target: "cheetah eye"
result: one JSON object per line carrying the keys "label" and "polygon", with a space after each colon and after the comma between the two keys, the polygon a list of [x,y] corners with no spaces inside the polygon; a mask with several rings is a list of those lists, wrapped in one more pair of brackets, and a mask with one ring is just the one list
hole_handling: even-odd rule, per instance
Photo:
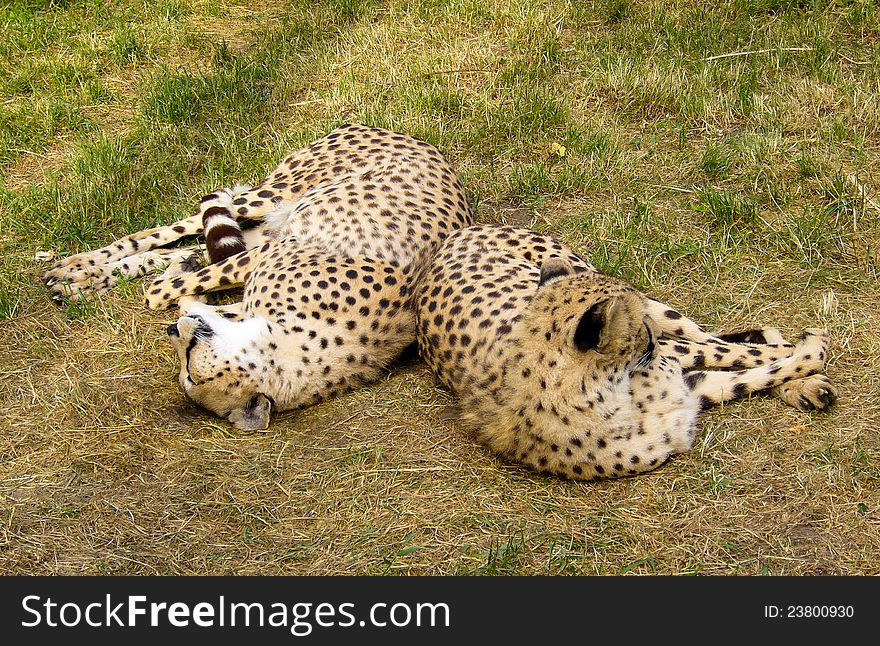
{"label": "cheetah eye", "polygon": [[200,338],[197,331],[190,340],[190,341],[185,351],[184,364],[182,368],[185,374],[185,381],[194,386],[199,385],[192,377],[190,368],[191,358],[191,354]]}
{"label": "cheetah eye", "polygon": [[214,336],[214,329],[206,322],[204,318],[198,315],[195,315],[191,317],[198,321],[198,324],[194,332],[194,337],[198,337],[200,339],[206,339]]}

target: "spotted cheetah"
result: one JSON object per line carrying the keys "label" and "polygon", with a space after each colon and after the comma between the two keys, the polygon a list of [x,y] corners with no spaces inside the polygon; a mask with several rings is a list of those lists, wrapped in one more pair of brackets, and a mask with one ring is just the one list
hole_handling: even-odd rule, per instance
{"label": "spotted cheetah", "polygon": [[[44,277],[54,295],[79,298],[111,288],[121,276],[140,275],[168,262],[172,267],[145,289],[145,303],[151,310],[179,306],[183,315],[166,330],[180,358],[179,384],[190,399],[243,429],[267,428],[271,412],[306,406],[376,378],[387,364],[415,340],[414,314],[410,300],[416,274],[450,233],[472,223],[471,207],[457,174],[436,147],[403,134],[359,125],[345,125],[288,157],[262,182],[253,188],[241,186],[215,191],[201,200],[199,213],[175,224],[132,234],[105,247],[60,261]],[[209,265],[191,262],[192,248],[162,248],[184,237],[204,233]],[[243,287],[242,302],[212,307],[200,301],[207,293]]]}
{"label": "spotted cheetah", "polygon": [[438,377],[457,396],[460,420],[496,453],[539,470],[568,478],[588,480],[637,474],[655,469],[674,454],[688,451],[694,445],[697,415],[708,406],[774,387],[780,397],[801,409],[826,409],[838,393],[823,371],[830,341],[823,330],[807,330],[797,345],[788,344],[776,330],[767,329],[722,336],[711,335],[673,309],[646,296],[624,282],[606,275],[548,235],[508,226],[490,225],[469,227],[448,237],[415,290],[419,351]]}
{"label": "spotted cheetah", "polygon": [[[238,185],[203,196],[196,214],[170,225],[145,230],[124,237],[104,247],[62,259],[43,275],[53,297],[77,299],[115,287],[120,277],[136,277],[170,265],[173,273],[192,268],[199,247],[169,247],[182,239],[206,233],[209,261],[216,263],[247,248],[255,248],[270,240],[293,236],[302,244],[315,245],[348,257],[362,256],[407,262],[430,254],[449,233],[472,222],[471,208],[457,173],[436,147],[405,134],[358,124],[343,124],[307,147],[290,154],[257,186]],[[204,225],[214,222],[213,232]]]}

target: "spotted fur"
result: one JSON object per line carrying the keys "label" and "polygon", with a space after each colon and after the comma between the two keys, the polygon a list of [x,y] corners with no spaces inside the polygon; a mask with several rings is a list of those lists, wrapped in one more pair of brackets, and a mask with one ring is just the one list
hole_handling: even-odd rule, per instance
{"label": "spotted fur", "polygon": [[210,288],[221,283],[244,285],[244,298],[232,321],[217,309],[194,301],[188,305],[186,313],[167,329],[180,360],[179,384],[187,396],[201,406],[232,422],[238,428],[248,430],[267,428],[271,411],[282,411],[309,405],[376,379],[391,360],[415,340],[415,316],[410,301],[415,277],[414,266],[365,257],[355,259],[333,255],[319,248],[303,246],[292,237],[271,242],[195,272],[200,285]]}
{"label": "spotted fur", "polygon": [[197,213],[176,223],[131,234],[102,248],[61,259],[44,275],[44,280],[54,297],[77,299],[112,288],[121,277],[133,277],[161,269],[166,252],[175,257],[191,257],[199,250],[164,249],[185,238],[204,234],[206,222],[214,230],[208,241],[208,254],[214,263],[241,252],[243,235],[244,248],[252,249],[268,241],[295,235],[301,244],[318,246],[334,253],[352,257],[364,256],[406,262],[429,256],[449,233],[472,222],[471,208],[460,181],[445,157],[432,145],[401,133],[354,124],[339,127],[306,148],[290,153],[265,179],[253,187],[241,186],[215,191],[202,198]]}
{"label": "spotted fur", "polygon": [[461,421],[492,449],[507,458],[559,476],[587,480],[649,472],[675,454],[687,451],[694,445],[698,413],[709,406],[767,389],[783,388],[782,399],[803,408],[826,408],[837,396],[835,388],[821,372],[827,359],[829,339],[823,330],[807,330],[797,345],[788,344],[775,330],[755,331],[725,338],[706,333],[695,322],[619,280],[606,275],[548,235],[506,226],[474,226],[452,235],[440,249],[416,290],[419,350],[443,383],[457,395]]}

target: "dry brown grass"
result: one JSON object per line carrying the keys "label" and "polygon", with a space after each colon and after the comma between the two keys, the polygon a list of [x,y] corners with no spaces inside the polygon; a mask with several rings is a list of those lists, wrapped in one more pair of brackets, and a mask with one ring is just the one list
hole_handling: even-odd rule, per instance
{"label": "dry brown grass", "polygon": [[[611,20],[612,3],[579,8],[566,1],[524,11],[514,2],[484,0],[406,9],[406,3],[335,3],[367,12],[340,25],[313,58],[294,58],[285,77],[292,91],[275,109],[278,118],[247,134],[231,129],[193,157],[222,158],[232,175],[261,166],[243,154],[258,149],[268,169],[280,150],[302,142],[341,116],[387,123],[439,142],[480,200],[480,221],[506,221],[552,232],[700,321],[725,329],[772,323],[791,335],[807,326],[825,325],[835,341],[828,369],[842,396],[829,413],[804,415],[763,396],[727,405],[704,415],[697,447],[647,476],[588,485],[549,479],[497,459],[439,412],[452,401],[417,358],[405,359],[379,383],[318,406],[277,416],[265,433],[243,434],[186,403],[175,384],[176,363],[163,331],[173,315],[144,311],[137,283],[119,289],[82,311],[56,307],[37,283],[43,266],[32,258],[39,245],[0,214],[0,286],[16,300],[15,312],[0,322],[0,569],[5,574],[880,574],[880,325],[877,250],[880,246],[880,211],[832,182],[853,172],[874,199],[880,190],[877,66],[833,61],[833,77],[809,62],[784,65],[773,88],[755,85],[751,112],[739,113],[737,94],[715,79],[716,69],[690,67],[694,59],[747,47],[718,33],[711,49],[656,52],[642,64],[614,39],[638,44],[636,19]],[[236,51],[259,49],[262,32],[283,23],[284,6],[193,3],[174,33],[191,34],[180,44],[154,23],[157,63],[211,70],[211,53],[197,44],[222,38]],[[549,90],[564,108],[562,120],[545,127],[511,111],[521,83],[506,73],[555,40],[561,52],[527,82]],[[129,82],[104,111],[125,110],[125,118],[95,117],[103,135],[124,137],[138,127],[140,82],[158,69],[151,61],[107,68],[106,83]],[[733,215],[707,211],[703,187],[756,199],[756,223],[741,226]],[[4,192],[51,179],[39,156],[23,156],[4,170]],[[767,21],[767,40],[799,46],[807,18],[782,12]],[[876,21],[844,37],[846,58],[877,56]],[[565,141],[569,157],[553,162],[550,180],[520,181],[516,173],[548,158],[548,144]],[[194,166],[193,177],[175,178],[184,197],[225,171]],[[845,7],[833,5],[818,18],[822,33],[843,29]],[[38,154],[54,158],[70,138],[87,146],[87,135],[63,133]],[[679,15],[658,1],[629,7],[652,18]],[[813,212],[825,213],[818,233],[806,227]],[[248,142],[224,159],[222,142]],[[704,155],[708,143],[719,145],[720,163]],[[566,137],[569,126],[586,134],[580,143]],[[554,183],[562,170],[570,170],[573,184]],[[61,155],[50,170],[72,173]],[[441,93],[425,90],[425,78],[437,79]],[[758,65],[739,56],[723,65]]]}

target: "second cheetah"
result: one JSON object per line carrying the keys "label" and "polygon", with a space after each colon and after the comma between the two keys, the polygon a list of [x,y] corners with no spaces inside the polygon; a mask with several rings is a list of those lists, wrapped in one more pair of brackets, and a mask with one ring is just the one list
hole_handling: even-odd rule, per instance
{"label": "second cheetah", "polygon": [[688,451],[694,444],[698,413],[709,406],[770,388],[788,403],[803,409],[824,409],[838,397],[835,387],[822,372],[828,355],[829,337],[823,330],[807,330],[797,345],[788,344],[775,330],[752,331],[724,337],[711,335],[673,309],[644,295],[623,281],[607,276],[548,235],[511,226],[472,226],[449,237],[436,256],[417,289],[418,340],[422,356],[457,397],[461,420],[482,442],[505,457],[559,476],[584,480],[630,475],[652,470],[677,453]]}

